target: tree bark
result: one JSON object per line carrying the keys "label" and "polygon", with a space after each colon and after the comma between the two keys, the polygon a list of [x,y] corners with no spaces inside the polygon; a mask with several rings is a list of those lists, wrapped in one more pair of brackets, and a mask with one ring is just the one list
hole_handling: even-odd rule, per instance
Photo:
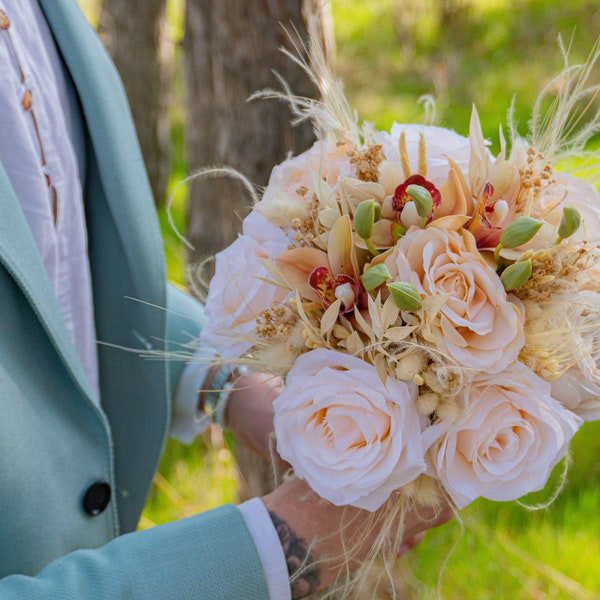
{"label": "tree bark", "polygon": [[[296,154],[308,148],[315,141],[311,124],[290,127],[291,113],[287,103],[279,100],[246,100],[256,91],[280,86],[272,70],[277,71],[287,82],[294,93],[303,96],[314,97],[316,90],[306,74],[278,49],[282,46],[291,49],[290,42],[283,30],[281,24],[291,31],[293,25],[305,44],[307,37],[303,11],[313,11],[319,0],[187,0],[184,46],[188,120],[186,135],[190,171],[201,167],[226,165],[238,170],[257,186],[266,186],[273,166],[285,159],[290,152]],[[212,179],[203,178],[192,181],[190,192],[188,238],[194,247],[190,260],[197,263],[229,245],[241,229],[241,222],[249,209],[249,194],[238,181],[226,178]],[[261,495],[272,488],[272,468],[265,462],[239,448],[236,452],[243,480],[240,492],[242,497]]]}
{"label": "tree bark", "polygon": [[103,0],[98,31],[119,72],[125,87],[156,203],[160,206],[165,203],[170,172],[170,127],[167,108],[168,71],[162,45],[162,32],[165,26],[165,0]]}
{"label": "tree bark", "polygon": [[[272,70],[282,75],[296,94],[314,97],[315,90],[302,70],[278,50],[282,46],[289,48],[290,44],[281,26],[294,25],[306,40],[302,9],[312,4],[306,0],[188,0],[186,4],[186,29],[184,45],[188,119],[187,138],[189,170],[215,165],[226,165],[238,170],[257,186],[266,186],[271,169],[291,152],[298,153],[309,147],[314,140],[311,126],[307,124],[294,128],[290,126],[291,114],[286,102],[275,100],[246,101],[255,91],[279,86]],[[198,179],[191,184],[188,234],[195,249],[192,259],[196,260],[211,255],[233,241],[240,229],[242,219],[248,209],[248,195],[240,184],[232,180],[221,178],[216,180]]]}

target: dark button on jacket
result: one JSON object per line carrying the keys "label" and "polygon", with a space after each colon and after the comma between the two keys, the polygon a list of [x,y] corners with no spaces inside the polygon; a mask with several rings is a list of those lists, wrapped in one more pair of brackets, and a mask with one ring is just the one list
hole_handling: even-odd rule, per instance
{"label": "dark button on jacket", "polygon": [[102,513],[106,508],[110,501],[111,493],[111,488],[109,484],[102,481],[98,481],[90,486],[90,487],[86,492],[83,501],[84,510],[91,516],[96,516]]}

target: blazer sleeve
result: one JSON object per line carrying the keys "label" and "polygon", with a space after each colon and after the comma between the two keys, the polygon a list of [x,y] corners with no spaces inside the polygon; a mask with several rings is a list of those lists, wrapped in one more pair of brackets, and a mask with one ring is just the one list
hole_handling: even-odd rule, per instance
{"label": "blazer sleeve", "polygon": [[78,550],[52,562],[36,576],[10,575],[0,580],[0,597],[4,600],[79,600],[86,598],[97,600],[146,600],[150,598],[165,600],[200,599],[213,600],[269,600],[268,588],[258,554],[239,510],[234,505],[226,505],[199,515],[119,537],[102,547],[94,550]]}
{"label": "blazer sleeve", "polygon": [[186,444],[192,443],[199,433],[205,430],[211,422],[211,418],[202,411],[198,411],[198,392],[203,388],[208,371],[216,354],[215,349],[199,344],[199,336],[202,328],[207,321],[202,304],[174,285],[169,285],[167,292],[167,335],[166,346],[167,354],[168,386],[171,402],[171,417],[169,431],[170,436]]}
{"label": "blazer sleeve", "polygon": [[173,398],[182,373],[188,361],[195,353],[197,349],[197,341],[201,331],[207,320],[201,303],[175,285],[169,283],[167,287],[167,308],[166,312],[167,328],[166,348],[170,398]]}

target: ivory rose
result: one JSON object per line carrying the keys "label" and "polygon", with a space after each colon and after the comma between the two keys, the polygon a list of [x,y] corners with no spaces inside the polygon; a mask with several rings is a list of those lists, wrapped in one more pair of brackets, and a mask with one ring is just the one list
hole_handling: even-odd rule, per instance
{"label": "ivory rose", "polygon": [[528,242],[519,248],[519,250],[532,249],[536,250],[553,246],[559,236],[557,231],[563,214],[564,205],[570,205],[577,209],[582,218],[582,223],[578,230],[570,236],[570,244],[576,244],[586,240],[594,242],[600,240],[600,192],[591,184],[575,178],[565,173],[555,172],[553,178],[553,183],[542,188],[532,207],[532,216],[542,221],[543,225],[536,235]]}
{"label": "ivory rose", "polygon": [[274,402],[274,424],[279,454],[292,465],[297,476],[305,480],[322,497],[337,505],[349,505],[373,511],[381,507],[393,491],[412,481],[425,470],[421,441],[421,423],[414,404],[417,389],[414,384],[388,379],[384,386],[373,366],[355,357],[327,349],[316,349],[300,356],[288,374],[284,391]]}
{"label": "ivory rose", "polygon": [[554,176],[554,183],[542,189],[536,205],[537,212],[536,216],[553,226],[557,228],[561,220],[563,205],[569,204],[575,207],[581,214],[583,225],[575,237],[580,239],[585,237],[589,240],[597,241],[600,237],[600,192],[591,184],[575,178],[567,174],[558,172]]}
{"label": "ivory rose", "polygon": [[427,179],[439,187],[447,180],[449,168],[447,156],[453,158],[466,176],[468,172],[470,151],[470,142],[468,138],[462,136],[451,130],[439,127],[414,124],[402,124],[394,123],[389,134],[384,132],[380,133],[380,141],[383,145],[384,154],[389,161],[400,166],[399,142],[402,131],[406,134],[407,149],[411,162],[412,173],[417,173],[419,152],[418,150],[420,134],[424,133],[427,150],[427,164],[428,168]]}
{"label": "ivory rose", "polygon": [[211,281],[205,311],[208,321],[201,333],[201,342],[215,348],[221,357],[228,359],[238,358],[252,346],[251,340],[238,339],[238,336],[251,336],[254,331],[258,314],[275,302],[282,302],[288,295],[288,291],[282,288],[266,282],[260,278],[269,278],[269,274],[259,259],[273,258],[287,249],[290,241],[284,232],[254,210],[244,219],[243,232],[234,243],[216,255],[216,267],[215,274]]}
{"label": "ivory rose", "polygon": [[515,304],[509,300],[498,276],[485,262],[477,250],[474,237],[467,230],[449,231],[431,226],[425,229],[414,229],[401,238],[393,251],[385,261],[393,280],[413,283],[422,296],[448,295],[447,300],[431,324],[431,333],[438,348],[449,355],[461,365],[490,373],[497,373],[516,360],[524,343],[523,316]]}
{"label": "ivory rose", "polygon": [[586,421],[600,420],[600,294],[592,292],[582,292],[571,300],[568,322],[569,334],[573,347],[577,349],[579,359],[575,365],[559,378],[551,382],[553,397]]}
{"label": "ivory rose", "polygon": [[512,500],[543,488],[553,468],[566,453],[570,441],[582,422],[580,418],[560,405],[550,394],[550,385],[521,363],[516,363],[498,375],[478,375],[465,390],[464,401],[466,406],[464,415],[454,423],[438,422],[423,433],[424,447],[431,470],[440,480],[457,507],[461,509],[479,496],[498,501]]}
{"label": "ivory rose", "polygon": [[336,145],[333,141],[318,141],[310,149],[299,155],[291,158],[274,167],[261,201],[256,205],[256,209],[276,224],[284,227],[289,226],[293,218],[302,218],[307,217],[308,201],[312,200],[313,194],[317,193],[321,201],[326,203],[327,197],[335,191],[338,181],[355,173],[355,169],[346,153],[348,147]]}

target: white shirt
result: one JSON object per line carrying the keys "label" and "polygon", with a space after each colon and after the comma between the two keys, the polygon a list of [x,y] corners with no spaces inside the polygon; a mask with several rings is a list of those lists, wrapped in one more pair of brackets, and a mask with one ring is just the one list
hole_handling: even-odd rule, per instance
{"label": "white shirt", "polygon": [[[100,401],[91,276],[87,250],[87,237],[78,157],[84,157],[83,127],[72,88],[44,17],[36,0],[0,0],[0,161],[6,170],[39,250],[66,324],[98,402]],[[270,595],[273,600],[285,600],[291,597],[285,558],[275,528],[261,499],[253,499],[239,507],[257,548],[266,575]],[[174,401],[174,432],[177,437],[191,439],[208,425],[196,412],[197,392],[203,385],[208,362],[190,362],[184,371]]]}
{"label": "white shirt", "polygon": [[50,32],[36,1],[0,0],[0,7],[14,21],[8,29],[0,31],[0,158],[7,172],[34,237],[67,326],[94,392],[98,399],[98,371],[90,271],[87,250],[87,241],[78,164],[74,148],[83,146],[83,133],[80,120],[73,113],[72,95]]}

